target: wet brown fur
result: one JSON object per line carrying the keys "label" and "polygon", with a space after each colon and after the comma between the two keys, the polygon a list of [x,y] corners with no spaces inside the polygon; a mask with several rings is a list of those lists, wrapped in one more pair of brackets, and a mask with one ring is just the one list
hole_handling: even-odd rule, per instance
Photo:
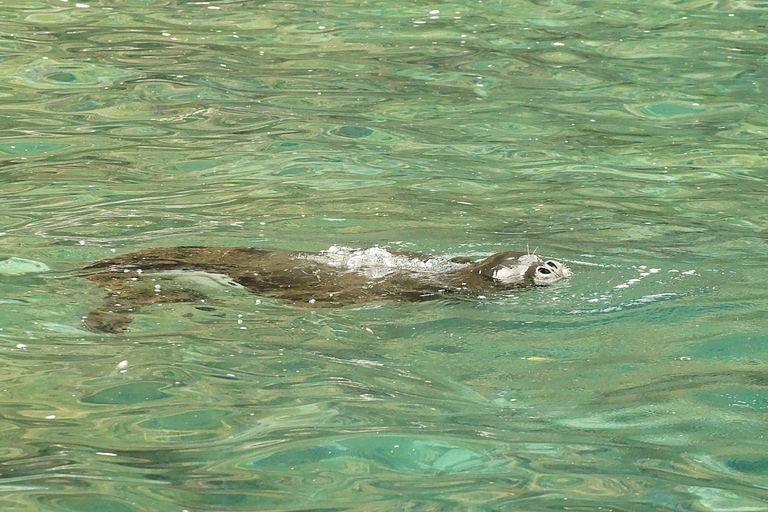
{"label": "wet brown fur", "polygon": [[[257,294],[279,298],[295,306],[308,307],[337,307],[385,299],[412,301],[432,300],[450,293],[479,293],[494,288],[532,286],[531,275],[537,265],[532,265],[524,282],[513,286],[501,286],[493,280],[493,269],[502,261],[520,256],[526,253],[503,252],[473,264],[466,258],[456,258],[450,261],[470,264],[458,271],[442,273],[426,273],[393,271],[383,277],[375,279],[354,271],[317,262],[301,257],[318,254],[231,247],[170,247],[144,250],[96,262],[82,270],[81,274],[107,291],[104,305],[84,317],[84,326],[93,332],[120,333],[127,329],[131,312],[151,304],[203,301],[207,297],[194,290],[173,288],[157,290],[142,287],[141,282],[151,282],[151,275],[165,271],[177,270],[200,271],[226,275],[231,281]],[[428,262],[431,257],[421,254],[391,252]]]}

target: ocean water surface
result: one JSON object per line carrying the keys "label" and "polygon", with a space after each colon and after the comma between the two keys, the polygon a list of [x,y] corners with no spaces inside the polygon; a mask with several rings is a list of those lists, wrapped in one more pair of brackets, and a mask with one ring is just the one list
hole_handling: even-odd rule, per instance
{"label": "ocean water surface", "polygon": [[[444,2],[97,0],[0,1],[0,431],[0,506],[6,511],[478,510],[768,511],[768,157],[768,2],[669,0],[587,2],[495,0]],[[206,308],[170,303],[140,310],[124,336],[82,330],[81,317],[102,304],[102,291],[76,271],[97,260],[149,247],[204,245],[314,251],[334,246],[381,247],[451,256],[481,257],[504,250],[531,251],[568,263],[575,275],[552,287],[466,299],[419,303],[385,302],[335,309],[298,308],[237,289],[212,289]]]}

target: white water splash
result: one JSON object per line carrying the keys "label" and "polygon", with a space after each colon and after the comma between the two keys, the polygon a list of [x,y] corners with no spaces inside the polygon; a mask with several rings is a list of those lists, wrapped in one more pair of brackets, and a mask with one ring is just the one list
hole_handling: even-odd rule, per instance
{"label": "white water splash", "polygon": [[370,278],[381,278],[393,272],[428,273],[438,273],[458,271],[469,264],[456,263],[444,258],[430,258],[425,261],[400,254],[394,254],[383,248],[355,249],[347,247],[333,246],[317,254],[304,254],[297,257],[333,267],[356,271]]}

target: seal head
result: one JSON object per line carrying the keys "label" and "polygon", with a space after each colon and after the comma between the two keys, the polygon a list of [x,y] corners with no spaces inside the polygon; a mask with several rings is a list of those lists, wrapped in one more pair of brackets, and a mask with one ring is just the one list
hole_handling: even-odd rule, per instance
{"label": "seal head", "polygon": [[543,260],[536,255],[532,254],[509,252],[503,252],[492,256],[472,266],[472,273],[478,273],[502,287],[541,286],[548,286],[571,276],[572,272],[563,264],[554,260]]}

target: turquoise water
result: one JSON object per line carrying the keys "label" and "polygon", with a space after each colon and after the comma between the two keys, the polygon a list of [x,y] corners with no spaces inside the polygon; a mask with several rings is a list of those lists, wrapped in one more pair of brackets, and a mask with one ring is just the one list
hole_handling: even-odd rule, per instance
{"label": "turquoise water", "polygon": [[[0,266],[0,503],[4,510],[591,510],[768,511],[768,331],[767,310],[768,3],[684,1],[540,2],[320,2],[40,1],[0,3],[0,259],[23,258]],[[305,250],[376,245],[453,256],[538,248],[537,253],[567,262],[575,276],[555,287],[473,300],[420,303],[378,303],[332,310],[301,309],[236,290],[213,292],[210,312],[182,303],[140,311],[125,337],[80,331],[80,318],[101,303],[101,291],[74,271],[96,260],[142,248],[191,244]]]}

